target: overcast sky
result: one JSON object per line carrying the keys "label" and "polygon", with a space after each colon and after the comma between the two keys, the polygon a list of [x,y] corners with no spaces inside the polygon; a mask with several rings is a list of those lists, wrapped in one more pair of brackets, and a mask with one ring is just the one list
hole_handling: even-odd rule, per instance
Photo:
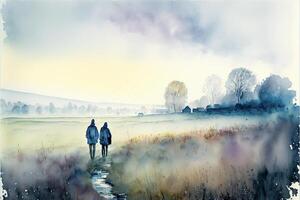
{"label": "overcast sky", "polygon": [[237,67],[246,67],[255,73],[259,81],[271,74],[277,74],[288,77],[293,83],[293,88],[298,90],[299,82],[299,4],[297,0],[274,1],[180,1],[176,2],[170,1],[60,1],[47,0],[41,1],[18,1],[10,0],[3,3],[1,12],[3,24],[3,30],[0,35],[4,40],[1,50],[1,87],[4,88],[57,96],[96,101],[134,103],[164,104],[163,94],[168,83],[173,80],[183,81],[187,85],[189,101],[199,99],[202,95],[202,88],[205,78],[212,74],[219,75],[225,81],[230,70]]}

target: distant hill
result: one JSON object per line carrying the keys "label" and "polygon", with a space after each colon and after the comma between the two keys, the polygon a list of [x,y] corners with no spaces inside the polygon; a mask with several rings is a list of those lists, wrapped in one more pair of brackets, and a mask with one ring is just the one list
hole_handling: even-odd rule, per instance
{"label": "distant hill", "polygon": [[139,107],[144,105],[138,104],[133,104],[113,103],[103,103],[87,101],[82,100],[72,99],[57,97],[50,96],[37,94],[19,91],[3,89],[0,89],[0,98],[3,99],[8,102],[15,102],[20,101],[27,104],[30,104],[35,105],[33,104],[47,105],[51,102],[56,105],[61,107],[69,103],[75,104],[80,106],[81,105],[86,105],[91,104],[96,105],[102,107],[111,106],[116,107],[114,106],[123,107]]}
{"label": "distant hill", "polygon": [[80,101],[69,99],[57,97],[53,97],[44,95],[37,94],[24,92],[11,90],[3,89],[0,90],[1,98],[2,99],[3,99],[7,102],[16,102],[20,101],[26,104],[30,104],[35,105],[33,104],[47,105],[51,102],[58,106],[63,106],[63,105],[68,103],[69,102],[75,102],[85,103],[82,101]]}

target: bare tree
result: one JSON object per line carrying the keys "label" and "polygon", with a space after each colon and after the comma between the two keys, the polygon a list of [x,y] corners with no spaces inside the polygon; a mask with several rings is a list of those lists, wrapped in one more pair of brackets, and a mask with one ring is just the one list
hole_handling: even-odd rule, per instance
{"label": "bare tree", "polygon": [[170,82],[166,89],[165,94],[165,104],[169,111],[170,112],[180,112],[185,105],[187,98],[187,89],[184,83],[179,81],[173,81],[171,82]]}
{"label": "bare tree", "polygon": [[207,77],[203,86],[203,91],[207,97],[210,105],[216,104],[219,100],[220,100],[222,91],[221,88],[222,83],[222,79],[216,75],[212,75],[208,77]]}
{"label": "bare tree", "polygon": [[229,75],[226,83],[227,95],[232,94],[236,98],[236,102],[239,103],[240,103],[243,96],[244,95],[248,92],[251,92],[256,82],[256,78],[254,74],[249,70],[244,68],[236,68],[231,71]]}

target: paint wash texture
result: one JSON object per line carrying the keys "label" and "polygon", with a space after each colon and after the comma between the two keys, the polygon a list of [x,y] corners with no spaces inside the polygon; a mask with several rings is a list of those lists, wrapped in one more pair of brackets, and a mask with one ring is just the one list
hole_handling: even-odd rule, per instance
{"label": "paint wash texture", "polygon": [[80,0],[62,1],[9,0],[0,2],[0,157],[1,161],[0,184],[0,199],[87,200],[111,199],[115,200],[206,199],[232,200],[237,199],[261,200],[268,199],[299,199],[299,169],[299,91],[299,2],[291,0],[283,1],[199,1],[87,1]]}

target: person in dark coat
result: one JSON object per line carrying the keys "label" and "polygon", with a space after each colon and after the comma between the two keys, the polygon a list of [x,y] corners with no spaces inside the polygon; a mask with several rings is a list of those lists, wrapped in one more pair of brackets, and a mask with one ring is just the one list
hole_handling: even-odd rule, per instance
{"label": "person in dark coat", "polygon": [[87,144],[89,145],[90,158],[93,160],[95,156],[96,144],[98,142],[99,136],[98,130],[96,126],[95,125],[95,120],[93,119],[92,118],[91,123],[88,127],[86,131]]}
{"label": "person in dark coat", "polygon": [[103,157],[107,156],[108,150],[108,145],[112,144],[111,143],[112,136],[107,124],[107,123],[106,121],[100,131],[100,143],[102,146],[102,157]]}

